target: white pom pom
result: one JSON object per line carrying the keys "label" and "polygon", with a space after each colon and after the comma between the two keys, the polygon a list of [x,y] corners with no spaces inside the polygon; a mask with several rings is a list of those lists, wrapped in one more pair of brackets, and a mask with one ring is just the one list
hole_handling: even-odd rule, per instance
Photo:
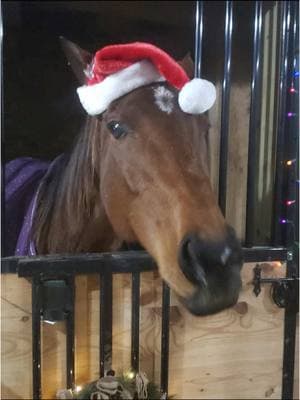
{"label": "white pom pom", "polygon": [[180,108],[185,112],[191,114],[199,114],[203,113],[208,110],[212,107],[216,99],[216,90],[214,85],[210,82],[203,79],[195,78],[185,84],[180,91],[178,100]]}

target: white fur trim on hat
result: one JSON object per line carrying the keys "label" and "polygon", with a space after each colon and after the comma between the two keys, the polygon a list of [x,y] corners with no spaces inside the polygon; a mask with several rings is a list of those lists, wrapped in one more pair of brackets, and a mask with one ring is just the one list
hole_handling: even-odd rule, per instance
{"label": "white fur trim on hat", "polygon": [[147,85],[154,82],[165,81],[165,78],[162,77],[152,63],[146,60],[142,60],[107,77],[99,83],[91,85],[86,85],[78,88],[77,91],[82,105],[88,114],[93,116],[100,114],[106,110],[112,101],[117,99],[139,87]]}
{"label": "white fur trim on hat", "polygon": [[212,107],[216,99],[216,90],[214,85],[210,82],[206,80],[198,78],[194,78],[183,86],[179,93],[178,101],[181,109],[185,112],[191,114],[199,114],[203,113]]}

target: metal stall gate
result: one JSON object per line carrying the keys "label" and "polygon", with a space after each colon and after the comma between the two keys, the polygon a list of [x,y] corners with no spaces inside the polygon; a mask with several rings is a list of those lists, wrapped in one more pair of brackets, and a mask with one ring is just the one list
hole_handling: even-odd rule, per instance
{"label": "metal stall gate", "polygon": [[[262,65],[263,49],[262,37],[263,21],[263,1],[254,1],[253,6],[253,44],[251,98],[249,129],[246,229],[244,249],[244,262],[285,261],[287,266],[286,277],[281,279],[265,279],[261,277],[261,269],[258,263],[254,271],[253,280],[253,288],[255,295],[259,295],[262,284],[272,284],[272,296],[277,305],[285,308],[283,368],[282,375],[282,399],[289,399],[293,397],[294,363],[296,327],[296,318],[298,310],[298,251],[296,243],[298,239],[297,221],[298,216],[297,167],[298,121],[296,116],[298,107],[297,98],[294,94],[299,92],[299,66],[298,61],[299,45],[298,41],[299,17],[298,4],[294,1],[283,1],[278,3],[279,7],[277,28],[280,46],[278,50],[279,58],[275,90],[276,104],[276,162],[272,236],[270,246],[258,247],[255,241],[255,210],[256,165],[258,146],[258,133],[261,117]],[[74,388],[75,377],[74,360],[74,309],[75,291],[74,278],[79,274],[97,274],[100,278],[100,291],[99,368],[101,377],[110,366],[112,347],[112,274],[132,273],[131,366],[135,371],[139,371],[140,273],[157,269],[155,263],[149,255],[141,250],[106,254],[60,255],[28,257],[10,257],[2,259],[2,273],[15,273],[20,277],[30,279],[32,288],[32,344],[33,398],[38,399],[42,397],[41,388],[41,320],[66,321],[66,387]],[[221,134],[219,177],[219,205],[226,215],[229,120],[232,58],[232,44],[235,2],[227,0],[224,4],[225,13],[224,50],[224,63],[222,89]],[[168,286],[163,282],[162,301],[161,354],[161,367],[160,386],[163,393],[168,394],[170,294]],[[197,1],[195,5],[195,76],[201,76],[201,61],[203,37],[205,33],[204,18],[206,2]],[[290,207],[285,199],[296,199],[295,207]]]}

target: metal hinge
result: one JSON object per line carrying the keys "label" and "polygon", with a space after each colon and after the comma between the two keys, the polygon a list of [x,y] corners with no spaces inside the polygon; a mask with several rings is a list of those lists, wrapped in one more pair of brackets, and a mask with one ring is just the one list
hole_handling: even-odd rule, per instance
{"label": "metal hinge", "polygon": [[261,284],[271,284],[271,293],[273,300],[278,307],[283,308],[295,308],[295,310],[298,310],[298,304],[299,282],[299,277],[295,276],[290,277],[286,278],[262,278],[261,276],[262,268],[257,264],[253,271],[254,271],[253,285],[254,287],[253,291],[256,296],[260,295],[261,289]]}

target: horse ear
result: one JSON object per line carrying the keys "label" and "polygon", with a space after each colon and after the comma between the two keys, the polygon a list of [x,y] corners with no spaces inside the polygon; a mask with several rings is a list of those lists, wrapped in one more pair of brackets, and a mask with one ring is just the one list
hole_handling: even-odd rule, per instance
{"label": "horse ear", "polygon": [[84,70],[86,69],[87,65],[91,63],[93,56],[92,54],[85,50],[84,50],[74,43],[68,40],[61,36],[59,39],[64,53],[68,61],[68,62],[80,83],[83,84],[86,82],[86,76]]}
{"label": "horse ear", "polygon": [[182,60],[178,61],[178,63],[185,71],[190,79],[192,79],[194,76],[194,63],[191,57],[190,53],[187,53]]}

